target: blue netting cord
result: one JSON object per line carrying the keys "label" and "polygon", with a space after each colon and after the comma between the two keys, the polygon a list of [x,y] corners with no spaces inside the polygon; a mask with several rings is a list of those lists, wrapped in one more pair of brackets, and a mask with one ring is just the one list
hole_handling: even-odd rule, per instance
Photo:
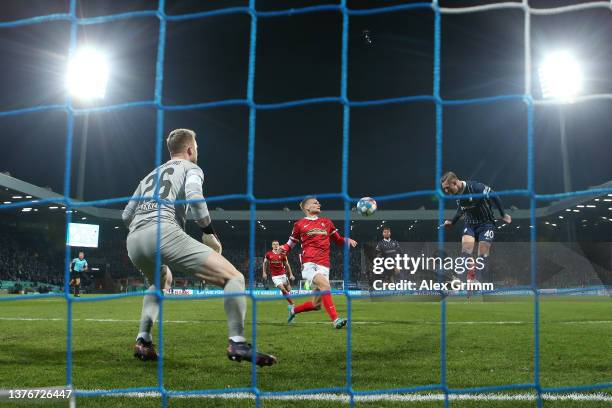
{"label": "blue netting cord", "polygon": [[252,311],[252,343],[253,351],[251,365],[251,386],[256,399],[256,407],[259,408],[261,404],[261,400],[257,380],[257,368],[256,364],[257,344],[257,299],[255,295],[255,250],[256,228],[256,204],[254,196],[254,178],[256,123],[256,109],[254,105],[254,95],[256,60],[257,28],[257,17],[255,0],[249,0],[249,11],[251,19],[250,30],[249,56],[248,69],[247,92],[247,101],[249,105],[249,123],[248,146],[247,175],[247,197],[250,203],[249,208],[250,213],[249,220],[249,283]]}
{"label": "blue netting cord", "polygon": [[163,286],[166,282],[161,282],[161,269],[162,265],[161,254],[161,213],[162,203],[159,194],[161,184],[160,181],[160,168],[162,160],[162,155],[164,136],[164,111],[162,106],[163,96],[164,60],[165,52],[166,30],[165,7],[165,0],[159,0],[157,14],[159,21],[158,46],[156,60],[156,69],[154,98],[156,110],[156,155],[155,159],[156,173],[156,183],[154,193],[154,197],[157,203],[158,208],[157,213],[156,262],[155,285],[156,290],[155,295],[159,301],[158,330],[158,351],[159,357],[157,361],[157,383],[158,389],[161,395],[161,406],[166,408],[168,396],[164,386],[164,305]]}
{"label": "blue netting cord", "polygon": [[[72,210],[70,198],[71,178],[72,147],[74,132],[74,117],[70,109],[72,105],[71,95],[67,92],[65,103],[67,109],[67,129],[66,156],[64,180],[64,197],[66,200],[66,243],[69,242],[69,226],[72,221]],[[73,304],[69,288],[71,256],[70,246],[66,244],[65,249],[64,293],[65,298],[67,302],[67,313],[66,376],[67,386],[71,388],[73,383],[72,376],[73,363],[72,359],[73,319]],[[69,6],[69,12],[71,25],[70,30],[69,58],[74,54],[77,42],[77,31],[76,0],[71,0]]]}
{"label": "blue netting cord", "polygon": [[346,391],[349,396],[349,406],[353,408],[355,403],[352,387],[352,300],[349,293],[350,275],[350,245],[349,245],[351,217],[350,213],[351,207],[351,202],[348,191],[349,156],[350,130],[350,108],[348,100],[348,57],[349,35],[349,18],[348,11],[346,7],[346,0],[341,0],[340,6],[342,14],[341,61],[341,70],[340,97],[343,111],[342,138],[342,166],[341,170],[342,178],[341,185],[344,215],[344,230],[343,234],[345,238],[343,249],[343,293],[347,302],[347,329],[346,342],[347,346],[346,353],[346,370],[345,375]]}
{"label": "blue netting cord", "polygon": [[[433,75],[433,96],[435,103],[435,117],[436,123],[435,127],[436,149],[436,168],[434,184],[438,201],[438,225],[444,224],[445,197],[440,187],[439,181],[442,175],[443,159],[443,103],[440,93],[440,89],[441,75],[440,71],[441,63],[441,15],[440,10],[436,1],[433,2],[434,20],[434,52]],[[449,397],[446,376],[447,372],[446,365],[446,298],[442,297],[440,305],[440,386],[444,393],[444,406],[449,407]],[[438,249],[444,250],[445,232],[445,228],[440,227],[438,230]]]}
{"label": "blue netting cord", "polygon": [[537,248],[536,250],[537,236],[536,211],[537,202],[534,191],[534,157],[533,134],[533,122],[534,108],[532,99],[530,95],[526,95],[525,100],[527,108],[527,130],[528,158],[527,162],[528,168],[528,178],[527,182],[530,195],[530,264],[531,286],[534,296],[534,351],[533,360],[534,368],[533,377],[534,387],[537,394],[537,406],[542,407],[543,402],[540,381],[540,294],[537,283]]}

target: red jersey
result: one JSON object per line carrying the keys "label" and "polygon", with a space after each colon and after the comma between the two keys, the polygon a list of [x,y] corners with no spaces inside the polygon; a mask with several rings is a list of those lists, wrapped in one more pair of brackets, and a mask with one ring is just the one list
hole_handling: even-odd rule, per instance
{"label": "red jersey", "polygon": [[470,280],[475,280],[476,278],[476,273],[474,269],[469,269],[467,273],[467,279]]}
{"label": "red jersey", "polygon": [[302,250],[302,263],[312,262],[321,266],[330,267],[330,240],[332,240],[338,245],[343,247],[345,240],[338,232],[333,223],[330,219],[323,217],[306,217],[295,222],[292,233],[287,243],[281,247],[287,252],[299,242],[301,242]]}
{"label": "red jersey", "polygon": [[268,262],[270,271],[272,276],[285,275],[286,271],[284,264],[287,261],[286,254],[276,253],[273,251],[268,251],[265,256]]}

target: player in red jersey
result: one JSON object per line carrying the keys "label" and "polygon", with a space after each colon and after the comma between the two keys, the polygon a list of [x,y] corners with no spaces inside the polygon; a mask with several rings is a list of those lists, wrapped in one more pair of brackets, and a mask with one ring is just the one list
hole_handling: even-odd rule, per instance
{"label": "player in red jersey", "polygon": [[[272,241],[272,250],[266,253],[263,263],[263,270],[262,277],[265,281],[267,278],[267,270],[269,269],[271,274],[273,283],[283,294],[289,304],[289,307],[294,304],[290,297],[291,285],[289,281],[293,281],[295,279],[288,261],[286,255],[279,250],[280,245],[278,240]],[[287,271],[289,277],[287,279]]]}
{"label": "player in red jersey", "polygon": [[[353,239],[341,237],[330,218],[320,217],[321,205],[315,197],[308,197],[301,201],[300,206],[306,217],[295,222],[291,235],[287,243],[280,247],[282,252],[287,252],[301,241],[303,266],[302,277],[307,280],[315,292],[329,292],[331,288],[329,281],[330,257],[330,239],[342,247],[347,241],[352,248],[358,244]],[[290,308],[288,323],[292,321],[298,313],[320,310],[322,304],[332,321],[335,328],[339,329],[347,325],[347,320],[338,316],[330,293],[320,294],[316,293],[312,300]]]}

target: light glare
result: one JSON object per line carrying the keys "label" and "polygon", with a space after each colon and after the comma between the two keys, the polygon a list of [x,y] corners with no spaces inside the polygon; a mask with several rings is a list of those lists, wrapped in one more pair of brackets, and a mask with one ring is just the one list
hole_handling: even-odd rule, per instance
{"label": "light glare", "polygon": [[572,101],[582,90],[582,71],[577,61],[567,52],[562,51],[550,54],[544,60],[539,69],[539,74],[543,97],[546,99],[557,99],[568,102]]}
{"label": "light glare", "polygon": [[103,53],[87,48],[77,51],[69,63],[67,75],[67,83],[68,89],[73,96],[84,99],[104,98],[109,74],[109,69],[107,60]]}

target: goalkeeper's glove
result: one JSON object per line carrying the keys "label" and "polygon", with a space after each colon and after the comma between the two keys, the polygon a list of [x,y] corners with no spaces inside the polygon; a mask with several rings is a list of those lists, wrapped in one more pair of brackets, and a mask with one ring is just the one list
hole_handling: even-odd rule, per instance
{"label": "goalkeeper's glove", "polygon": [[202,242],[207,246],[214,250],[216,252],[220,254],[222,253],[222,246],[211,224],[207,225],[209,226],[202,228]]}

